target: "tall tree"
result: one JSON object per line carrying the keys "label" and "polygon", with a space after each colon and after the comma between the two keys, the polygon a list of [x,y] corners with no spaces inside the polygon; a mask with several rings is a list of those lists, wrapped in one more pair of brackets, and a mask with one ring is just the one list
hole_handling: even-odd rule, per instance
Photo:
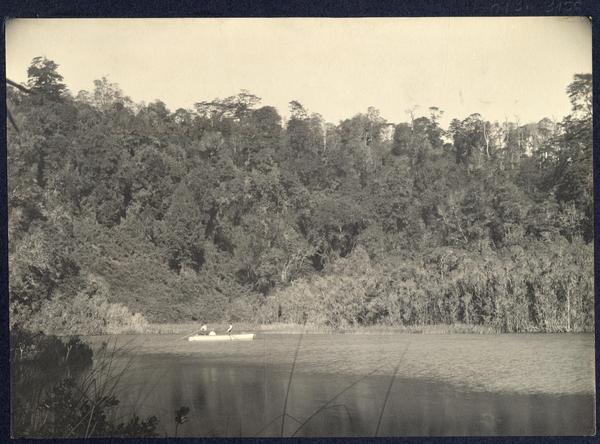
{"label": "tall tree", "polygon": [[63,81],[63,76],[57,72],[59,65],[45,57],[35,57],[32,61],[27,71],[28,78],[27,85],[32,91],[54,99],[57,99],[67,92],[67,88]]}

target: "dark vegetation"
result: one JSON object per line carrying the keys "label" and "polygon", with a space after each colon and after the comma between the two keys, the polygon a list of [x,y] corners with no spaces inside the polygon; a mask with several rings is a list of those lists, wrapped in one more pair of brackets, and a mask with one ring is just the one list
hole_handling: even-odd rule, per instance
{"label": "dark vegetation", "polygon": [[8,87],[8,106],[16,124],[8,126],[10,324],[47,332],[98,332],[139,327],[146,322],[213,320],[308,323],[325,326],[460,324],[491,326],[501,331],[589,331],[593,329],[593,289],[592,76],[578,73],[567,89],[573,112],[558,123],[546,118],[536,123],[489,122],[477,114],[453,120],[447,130],[440,127],[441,110],[431,107],[429,117],[409,116],[409,122],[392,125],[374,108],[333,125],[292,100],[289,119],[285,123],[273,107],[260,105],[260,99],[247,91],[222,99],[196,103],[194,110],[168,110],[162,101],[137,105],[105,78],[95,82],[93,91],[70,94],[53,61],[36,57],[28,71],[30,93]]}
{"label": "dark vegetation", "polygon": [[[120,402],[116,395],[116,389],[121,373],[112,371],[110,367],[114,364],[116,348],[111,348],[106,344],[94,354],[90,347],[74,337],[63,339],[39,333],[35,334],[15,327],[11,332],[10,354],[11,364],[11,433],[12,437],[47,438],[83,438],[112,436],[125,437],[153,437],[159,420],[155,417],[143,419],[134,414],[118,417],[116,409]],[[92,368],[93,357],[96,362]]]}

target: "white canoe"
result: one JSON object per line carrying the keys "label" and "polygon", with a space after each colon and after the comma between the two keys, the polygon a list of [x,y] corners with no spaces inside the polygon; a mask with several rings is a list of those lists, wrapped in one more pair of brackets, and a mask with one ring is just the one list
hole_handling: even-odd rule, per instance
{"label": "white canoe", "polygon": [[244,334],[222,335],[195,335],[188,337],[188,341],[215,341],[248,340],[252,340],[256,337],[254,333],[250,333],[248,334]]}

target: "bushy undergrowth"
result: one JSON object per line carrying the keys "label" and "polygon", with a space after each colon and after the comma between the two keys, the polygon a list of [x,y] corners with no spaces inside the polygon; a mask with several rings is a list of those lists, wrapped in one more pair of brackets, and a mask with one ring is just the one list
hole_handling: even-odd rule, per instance
{"label": "bushy undergrowth", "polygon": [[347,258],[341,260],[322,275],[308,279],[300,279],[270,296],[262,307],[265,317],[271,321],[314,324],[337,328],[344,328],[362,325],[414,326],[444,324],[459,324],[485,326],[503,332],[533,331],[538,332],[593,331],[593,267],[591,245],[574,244],[558,239],[553,242],[537,242],[521,247],[514,247],[500,253],[489,251],[478,253],[449,249],[437,249],[417,259],[387,258],[386,262],[372,265],[367,253],[360,246]]}
{"label": "bushy undergrowth", "polygon": [[105,345],[99,350],[96,364],[92,367],[93,351],[77,337],[63,339],[41,333],[34,333],[18,328],[11,330],[10,352],[11,364],[11,432],[13,437],[43,438],[81,438],[115,436],[126,437],[154,437],[158,420],[154,417],[143,419],[134,414],[124,419],[115,419],[113,412],[120,402],[116,396],[116,385],[120,375],[112,373],[112,365],[116,354]]}
{"label": "bushy undergrowth", "polygon": [[[46,367],[48,369],[65,367],[76,368],[83,368],[91,364],[93,353],[91,349],[76,336],[69,337],[64,340],[52,335],[46,335],[40,332],[36,333],[20,328],[15,328],[11,330],[10,339],[10,357],[11,365],[16,366],[32,363],[42,368]],[[19,372],[14,376],[20,376]]]}
{"label": "bushy undergrowth", "polygon": [[104,280],[97,278],[89,278],[84,288],[74,296],[68,297],[59,294],[43,301],[39,311],[31,313],[25,318],[14,315],[11,320],[12,325],[25,326],[31,330],[43,332],[47,334],[74,335],[79,334],[114,334],[134,332],[143,332],[148,323],[144,316],[139,313],[133,313],[123,304],[109,302],[109,290]]}
{"label": "bushy undergrowth", "polygon": [[45,303],[42,308],[43,318],[39,320],[39,325],[42,330],[49,333],[64,334],[115,334],[133,332],[142,332],[147,324],[146,319],[139,313],[132,314],[129,309],[120,303],[110,303],[105,296],[99,295],[90,296],[81,293],[70,299],[56,298]]}
{"label": "bushy undergrowth", "polygon": [[[96,276],[101,276],[106,285],[110,290],[110,300],[124,304],[132,311],[142,313],[147,320],[155,323],[188,322],[195,319],[216,320],[226,318],[230,300],[244,296],[249,290],[236,284],[226,271],[226,267],[212,266],[198,272],[192,269],[188,269],[176,274],[161,260],[161,251],[143,238],[143,230],[135,216],[129,216],[122,226],[107,228],[84,218],[74,224],[75,232],[80,241],[76,254],[78,262]],[[218,252],[208,250],[205,254],[207,259],[215,255],[215,261],[221,260]]]}

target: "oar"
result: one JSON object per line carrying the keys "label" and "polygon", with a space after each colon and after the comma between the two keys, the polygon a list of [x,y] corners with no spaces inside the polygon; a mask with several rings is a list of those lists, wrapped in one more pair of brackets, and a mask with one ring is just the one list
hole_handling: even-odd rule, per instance
{"label": "oar", "polygon": [[197,333],[198,333],[199,330],[196,330],[191,333],[179,338],[176,339],[179,340],[180,340],[191,336]]}

